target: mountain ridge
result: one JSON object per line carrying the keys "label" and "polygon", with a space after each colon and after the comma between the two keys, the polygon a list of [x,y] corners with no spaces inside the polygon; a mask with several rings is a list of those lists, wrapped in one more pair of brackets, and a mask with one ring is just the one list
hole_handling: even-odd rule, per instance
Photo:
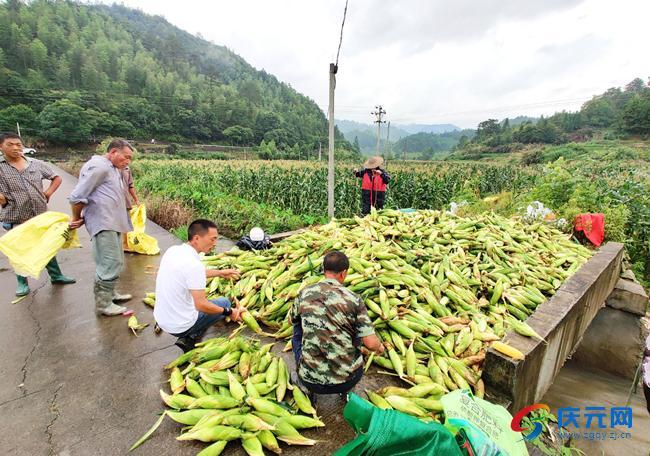
{"label": "mountain ridge", "polygon": [[[318,141],[327,138],[327,120],[325,114],[313,100],[265,71],[257,69],[227,47],[212,43],[175,26],[161,16],[154,16],[120,5],[87,4],[61,0],[35,0],[28,3],[13,1],[0,4],[0,75],[0,128],[13,131],[18,120],[24,134],[44,139],[53,144],[82,144],[110,135],[176,141],[220,142],[235,145],[255,145],[272,142],[280,149],[301,148],[318,149]],[[337,147],[351,149],[341,133],[336,131]]]}

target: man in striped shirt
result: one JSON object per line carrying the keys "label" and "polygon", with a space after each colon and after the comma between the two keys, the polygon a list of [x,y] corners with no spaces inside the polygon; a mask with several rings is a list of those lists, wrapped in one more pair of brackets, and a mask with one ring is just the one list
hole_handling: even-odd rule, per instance
{"label": "man in striped shirt", "polygon": [[[22,140],[17,134],[5,133],[0,136],[0,149],[4,155],[0,159],[0,200],[2,225],[5,230],[9,230],[30,219],[47,211],[47,204],[53,193],[57,190],[61,183],[61,177],[54,173],[50,167],[40,160],[24,157]],[[69,284],[76,283],[74,279],[66,276],[61,273],[56,257],[52,257],[46,268],[53,284]],[[27,278],[22,276],[17,276],[16,296],[26,296],[30,291]],[[50,180],[51,183],[47,189],[43,190],[43,180]]]}

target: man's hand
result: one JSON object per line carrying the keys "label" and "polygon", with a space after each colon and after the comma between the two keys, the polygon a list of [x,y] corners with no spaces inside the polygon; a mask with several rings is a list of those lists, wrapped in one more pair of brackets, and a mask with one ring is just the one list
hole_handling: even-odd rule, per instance
{"label": "man's hand", "polygon": [[375,334],[371,334],[371,335],[363,337],[361,339],[365,348],[369,350],[374,352],[375,354],[380,355],[384,352],[384,346],[380,340]]}
{"label": "man's hand", "polygon": [[0,193],[0,206],[3,206],[7,204],[7,200],[4,194]]}
{"label": "man's hand", "polygon": [[230,317],[233,322],[237,322],[241,320],[241,314],[247,310],[245,307],[234,307],[230,316]]}
{"label": "man's hand", "polygon": [[51,183],[47,189],[43,192],[43,194],[45,198],[48,203],[54,193],[60,186],[62,182],[62,178],[59,176],[54,176],[52,179]]}
{"label": "man's hand", "polygon": [[376,175],[381,175],[381,171],[377,169],[373,169],[373,174]]}
{"label": "man's hand", "polygon": [[70,221],[69,227],[72,229],[77,229],[80,227],[84,224],[84,219],[83,217],[78,219]]}
{"label": "man's hand", "polygon": [[239,271],[235,269],[224,269],[218,271],[218,276],[222,278],[230,280],[231,279],[239,279],[240,275]]}
{"label": "man's hand", "polygon": [[384,352],[384,346],[380,344],[379,346],[374,349],[370,349],[364,346],[361,346],[360,349],[361,353],[365,356],[369,356],[372,353],[379,356],[383,354]]}

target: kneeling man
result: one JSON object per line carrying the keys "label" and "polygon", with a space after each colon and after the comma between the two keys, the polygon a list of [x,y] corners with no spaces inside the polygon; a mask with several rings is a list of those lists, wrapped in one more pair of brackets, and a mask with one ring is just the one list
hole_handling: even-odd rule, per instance
{"label": "kneeling man", "polygon": [[192,349],[208,327],[230,315],[231,321],[238,321],[244,308],[232,308],[229,300],[224,297],[208,301],[205,290],[207,278],[216,277],[227,279],[238,279],[240,274],[236,269],[217,270],[206,269],[201,261],[199,253],[210,253],[216,245],[218,234],[216,225],[209,220],[199,219],[191,223],[188,228],[188,243],[170,247],[162,257],[156,281],[156,303],[154,309],[154,315],[157,325],[166,332],[179,338],[175,344],[186,352]]}

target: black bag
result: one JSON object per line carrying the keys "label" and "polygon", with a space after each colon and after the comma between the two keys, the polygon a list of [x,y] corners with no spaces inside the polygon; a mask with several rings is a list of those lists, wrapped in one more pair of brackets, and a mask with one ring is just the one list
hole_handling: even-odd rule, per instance
{"label": "black bag", "polygon": [[254,241],[247,235],[242,237],[238,242],[237,240],[236,246],[242,250],[262,250],[269,249],[272,245],[272,244],[268,235],[265,235],[264,239],[260,241]]}

